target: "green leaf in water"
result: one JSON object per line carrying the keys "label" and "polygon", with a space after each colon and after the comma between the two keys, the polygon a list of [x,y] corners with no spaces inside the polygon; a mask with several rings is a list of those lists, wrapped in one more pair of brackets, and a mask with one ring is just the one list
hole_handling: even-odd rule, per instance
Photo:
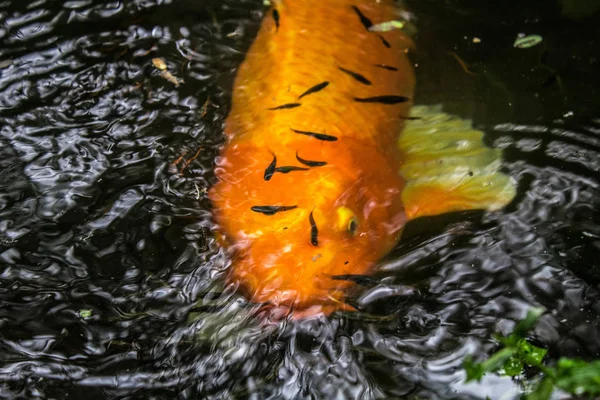
{"label": "green leaf in water", "polygon": [[581,360],[565,358],[560,358],[557,367],[557,372],[556,385],[566,391],[577,395],[588,394],[600,394],[600,360],[589,363]]}
{"label": "green leaf in water", "polygon": [[466,378],[466,382],[475,381],[480,381],[485,373],[484,369],[481,363],[475,363],[470,355],[465,358],[463,362],[463,366],[466,372],[467,377]]}
{"label": "green leaf in water", "polygon": [[535,325],[541,316],[546,310],[542,308],[531,308],[528,312],[525,318],[516,325],[512,333],[508,336],[504,342],[517,346],[518,346],[520,342]]}
{"label": "green leaf in water", "polygon": [[80,309],[78,312],[80,318],[86,319],[91,317],[93,313],[91,309]]}
{"label": "green leaf in water", "polygon": [[480,363],[474,363],[470,356],[465,359],[463,365],[467,373],[467,377],[466,382],[474,380],[480,381],[485,373],[490,372],[494,372],[503,367],[508,360],[512,357],[515,352],[515,350],[511,348],[505,348],[495,353],[488,359]]}
{"label": "green leaf in water", "polygon": [[[498,372],[502,371],[505,375],[514,376],[521,374],[525,365],[537,368],[541,373],[543,378],[537,383],[533,383],[533,390],[523,397],[527,400],[549,400],[555,386],[567,392],[578,396],[585,395],[600,395],[600,360],[589,362],[581,360],[565,358],[560,358],[555,368],[542,364],[547,351],[528,342],[525,337],[528,331],[532,329],[537,321],[544,311],[543,309],[533,309],[528,313],[526,318],[517,324],[513,332],[509,336],[497,338],[506,347],[491,355],[489,359],[479,363],[474,363],[470,356],[466,357],[463,364],[467,374],[466,382],[473,380],[480,381],[484,374],[488,372]],[[529,382],[525,381],[526,386],[529,386]]]}
{"label": "green leaf in water", "polygon": [[404,28],[405,24],[403,21],[395,20],[391,20],[393,21],[389,21],[377,24],[371,26],[368,30],[374,32],[385,32],[390,31],[396,29],[400,29]]}
{"label": "green leaf in water", "polygon": [[517,349],[515,354],[507,360],[503,367],[504,369],[504,373],[509,376],[515,376],[522,373],[524,365],[526,364],[530,366],[539,366],[547,352],[547,350],[531,344],[525,339],[520,339],[516,345]]}
{"label": "green leaf in water", "polygon": [[534,34],[530,35],[519,35],[515,41],[514,43],[514,47],[523,49],[532,47],[542,42],[543,40],[542,36]]}
{"label": "green leaf in water", "polygon": [[547,353],[547,349],[544,349],[533,345],[526,340],[524,338],[520,343],[518,353],[520,357],[524,360],[524,362],[531,366],[539,366]]}
{"label": "green leaf in water", "polygon": [[522,360],[518,359],[518,358],[513,356],[509,358],[506,362],[503,367],[505,375],[513,377],[518,375],[522,373],[524,365]]}
{"label": "green leaf in water", "polygon": [[498,339],[505,347],[492,355],[486,360],[480,363],[474,363],[471,357],[465,358],[463,365],[467,374],[466,382],[474,380],[480,381],[485,373],[498,371],[504,368],[504,373],[509,376],[515,376],[521,373],[523,368],[524,363],[534,366],[539,366],[547,351],[531,344],[524,339],[526,335],[535,325],[539,318],[545,311],[543,308],[534,308],[529,310],[525,318],[516,325],[514,331],[507,337],[499,337]]}
{"label": "green leaf in water", "polygon": [[550,400],[551,395],[554,389],[554,385],[550,377],[546,377],[537,385],[534,391],[524,396],[526,400]]}

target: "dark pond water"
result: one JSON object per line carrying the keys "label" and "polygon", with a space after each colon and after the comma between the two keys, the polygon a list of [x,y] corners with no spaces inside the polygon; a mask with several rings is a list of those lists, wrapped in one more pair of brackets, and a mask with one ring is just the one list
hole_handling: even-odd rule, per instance
{"label": "dark pond water", "polygon": [[[519,196],[506,210],[494,214],[462,213],[413,221],[403,239],[359,297],[364,313],[262,327],[248,316],[246,302],[222,283],[229,262],[214,242],[206,191],[213,182],[212,164],[222,140],[221,125],[227,113],[235,69],[254,36],[264,8],[261,0],[142,0],[120,1],[88,0],[0,0],[0,397],[14,399],[145,399],[182,398],[245,399],[424,398],[451,399],[516,398],[520,388],[509,379],[490,375],[480,384],[465,385],[461,361],[466,354],[482,356],[494,350],[493,332],[508,333],[532,306],[548,309],[531,338],[535,344],[549,348],[549,360],[562,356],[600,358],[600,85],[597,18],[567,19],[554,1],[511,1],[439,0],[409,2],[418,19],[418,104],[444,104],[445,110],[473,120],[477,128],[484,129],[489,143],[505,149],[506,169],[519,183]],[[516,49],[512,44],[520,33],[541,35],[545,41],[530,49]],[[178,86],[164,79],[152,64],[153,57],[164,57],[172,74],[184,81]]]}

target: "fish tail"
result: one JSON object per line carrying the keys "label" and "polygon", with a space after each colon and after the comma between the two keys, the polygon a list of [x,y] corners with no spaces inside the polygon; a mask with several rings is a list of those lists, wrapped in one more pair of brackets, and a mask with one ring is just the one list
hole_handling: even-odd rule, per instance
{"label": "fish tail", "polygon": [[442,112],[441,106],[414,106],[411,111],[411,118],[407,123],[398,141],[398,145],[403,157],[400,173],[406,182],[402,197],[408,219],[436,215],[448,212],[471,210],[484,210],[493,211],[503,208],[513,200],[516,194],[516,183],[513,178],[501,172],[502,150],[487,147],[483,142],[483,132],[473,128],[470,121]]}

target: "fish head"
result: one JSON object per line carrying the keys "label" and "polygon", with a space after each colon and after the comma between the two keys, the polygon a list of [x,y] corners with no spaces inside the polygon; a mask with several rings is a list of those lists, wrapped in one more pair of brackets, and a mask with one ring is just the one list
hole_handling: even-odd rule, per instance
{"label": "fish head", "polygon": [[[247,298],[268,308],[272,315],[279,313],[299,318],[353,308],[345,302],[346,291],[354,286],[353,277],[368,274],[379,259],[393,248],[406,221],[401,200],[402,181],[390,160],[372,149],[364,148],[358,153],[346,149],[335,154],[359,154],[370,159],[370,163],[360,162],[352,157],[332,156],[330,152],[302,149],[303,154],[310,154],[313,159],[325,158],[329,154],[328,164],[305,171],[276,174],[267,182],[264,178],[264,171],[273,159],[269,152],[258,149],[242,149],[238,147],[238,151],[226,151],[219,174],[220,180],[209,193],[215,206],[215,216],[232,256],[230,280],[238,285]],[[293,156],[279,153],[276,162],[289,163]]]}

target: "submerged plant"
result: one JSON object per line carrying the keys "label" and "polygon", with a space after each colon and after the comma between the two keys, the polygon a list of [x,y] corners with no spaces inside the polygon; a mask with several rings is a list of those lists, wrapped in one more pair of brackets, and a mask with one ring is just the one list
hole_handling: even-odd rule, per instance
{"label": "submerged plant", "polygon": [[531,385],[531,389],[522,397],[527,400],[549,400],[553,391],[557,388],[574,395],[595,395],[600,394],[600,360],[590,362],[562,357],[558,360],[554,366],[548,366],[543,363],[547,350],[536,346],[530,343],[525,336],[534,326],[544,311],[543,309],[534,309],[529,311],[525,319],[519,322],[512,333],[506,337],[496,336],[497,340],[502,344],[503,348],[491,355],[488,359],[481,362],[474,362],[471,356],[466,357],[463,364],[467,374],[466,382],[473,381],[480,381],[485,374],[490,372],[513,377],[522,374],[526,365],[540,371],[542,376],[540,381]]}

